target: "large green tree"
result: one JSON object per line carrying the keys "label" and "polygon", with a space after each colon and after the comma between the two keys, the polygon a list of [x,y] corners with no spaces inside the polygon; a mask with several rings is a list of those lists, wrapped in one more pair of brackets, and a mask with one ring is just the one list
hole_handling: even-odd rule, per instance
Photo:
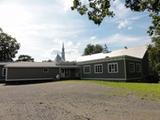
{"label": "large green tree", "polygon": [[22,62],[34,62],[34,58],[30,57],[32,56],[26,55],[20,55],[16,61],[20,62],[24,61]]}
{"label": "large green tree", "polygon": [[20,45],[21,44],[17,43],[16,39],[12,37],[6,33],[5,34],[1,28],[0,31],[0,62],[6,62],[13,61],[13,59],[18,51],[20,47]]}
{"label": "large green tree", "polygon": [[152,25],[151,27],[150,25],[150,28],[148,32],[152,38],[152,43],[149,47],[149,59],[152,66],[155,71],[159,71],[160,73],[160,15],[156,14],[152,14],[151,17],[153,18]]}
{"label": "large green tree", "polygon": [[84,50],[83,56],[84,55],[89,55],[97,53],[99,53],[103,52],[103,47],[101,45],[97,44],[96,45],[88,44]]}
{"label": "large green tree", "polygon": [[[152,18],[152,24],[149,28],[148,32],[152,39],[152,43],[149,47],[149,59],[152,66],[154,70],[159,71],[160,71],[160,0],[122,0],[122,1],[126,7],[127,8],[131,9],[133,11],[139,12],[148,11],[148,15]],[[86,0],[86,2],[82,2],[82,0],[73,0],[73,5],[71,8],[72,10],[76,10],[82,15],[87,15],[89,19],[90,20],[94,22],[95,24],[100,25],[106,16],[107,17],[113,17],[114,15],[113,11],[110,10],[111,6],[111,2],[115,0]]]}

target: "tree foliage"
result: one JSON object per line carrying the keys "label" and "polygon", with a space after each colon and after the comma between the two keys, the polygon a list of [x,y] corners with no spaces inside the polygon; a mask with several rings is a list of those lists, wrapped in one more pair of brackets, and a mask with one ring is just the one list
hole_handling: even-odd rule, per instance
{"label": "tree foliage", "polygon": [[5,34],[1,28],[0,30],[0,62],[5,62],[12,61],[18,51],[20,47],[20,45],[21,44],[17,43],[16,39],[12,37],[6,33]]}
{"label": "tree foliage", "polygon": [[146,10],[150,12],[158,13],[160,10],[160,1],[158,0],[125,0],[125,6],[131,9],[131,10],[138,11],[138,12],[141,11],[145,11]]}
{"label": "tree foliage", "polygon": [[99,53],[103,52],[103,47],[101,45],[97,44],[96,45],[88,44],[84,50],[83,56],[84,55],[89,55],[97,53]]}
{"label": "tree foliage", "polygon": [[18,61],[30,62],[34,62],[34,58],[30,57],[32,56],[26,55],[20,55],[16,61],[20,62]]}
{"label": "tree foliage", "polygon": [[75,9],[82,15],[87,14],[89,19],[93,21],[96,24],[100,25],[104,18],[107,16],[113,17],[114,16],[113,11],[110,11],[110,0],[88,0],[89,2],[88,4],[84,4],[80,1],[82,0],[74,0],[73,2],[73,6],[71,8],[72,10],[76,10]]}
{"label": "tree foliage", "polygon": [[[87,1],[83,3],[82,0],[73,0],[73,6],[71,8],[72,10],[76,10],[82,15],[88,15],[89,20],[92,20],[95,24],[100,25],[106,16],[107,17],[113,17],[114,15],[113,11],[110,10],[111,4],[112,1],[116,1],[114,0],[85,0]],[[134,11],[139,11],[137,12],[148,10],[146,11],[158,13],[160,10],[160,0],[125,0],[124,3],[124,5],[128,8],[129,8]]]}
{"label": "tree foliage", "polygon": [[152,38],[152,43],[149,47],[149,56],[150,62],[153,67],[154,70],[159,71],[160,71],[160,15],[158,14],[152,14],[151,17],[153,18],[152,21],[152,25],[150,27],[148,32],[149,34]]}

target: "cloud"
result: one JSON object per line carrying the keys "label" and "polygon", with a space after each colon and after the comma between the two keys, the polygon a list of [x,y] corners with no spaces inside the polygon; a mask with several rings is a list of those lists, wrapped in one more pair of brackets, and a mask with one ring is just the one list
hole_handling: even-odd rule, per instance
{"label": "cloud", "polygon": [[131,47],[137,46],[141,45],[148,44],[152,41],[151,40],[148,36],[139,36],[127,35],[116,33],[118,34],[115,34],[109,37],[105,38],[108,42],[109,46],[112,46],[113,49],[114,47],[118,49],[118,48],[126,46]]}
{"label": "cloud", "polygon": [[118,25],[119,23],[118,28],[120,29],[125,28],[129,25],[129,21],[127,20],[120,20],[122,21],[117,21]]}
{"label": "cloud", "polygon": [[135,13],[128,8],[125,7],[125,5],[124,1],[116,0],[114,1],[112,1],[111,4],[111,9],[115,14],[115,16],[113,20],[112,21],[116,23],[117,24],[118,24],[117,28],[120,29],[125,29],[127,28],[129,30],[134,27],[133,24],[137,21],[146,16],[142,15],[141,15],[137,13]]}
{"label": "cloud", "polygon": [[12,2],[8,0],[9,1],[1,2],[0,7],[0,14],[1,18],[0,21],[0,25],[3,29],[5,33],[6,32],[14,37],[16,37],[17,41],[21,44],[21,47],[17,55],[18,56],[21,54],[28,54],[32,56],[36,61],[40,61],[46,59],[54,59],[55,55],[56,55],[55,51],[61,51],[61,47],[63,42],[65,43],[66,51],[66,56],[67,60],[73,60],[78,56],[80,55],[78,46],[80,42],[76,42],[77,36],[86,31],[85,24],[82,20],[76,19],[72,19],[72,15],[69,16],[67,15],[71,13],[67,13],[66,9],[60,9],[65,7],[63,6],[66,5],[69,9],[70,4],[66,4],[68,0],[57,1],[52,1],[52,4],[37,1],[37,2],[26,3],[26,1],[24,0],[20,1],[22,2],[16,1]]}
{"label": "cloud", "polygon": [[90,38],[91,40],[95,40],[96,38],[96,36],[91,36]]}
{"label": "cloud", "polygon": [[114,1],[111,2],[112,7],[111,5],[111,10],[115,13],[116,17],[120,18],[124,18],[125,17],[129,14],[130,10],[126,8],[123,2],[119,0],[116,0]]}
{"label": "cloud", "polygon": [[151,41],[150,37],[146,36],[129,35],[127,35],[119,33],[116,33],[107,37],[100,38],[93,41],[94,44],[101,44],[103,46],[105,44],[107,44],[108,47],[113,50],[119,49],[124,47],[125,46],[132,47],[142,45],[151,43]]}
{"label": "cloud", "polygon": [[59,1],[62,6],[62,7],[64,10],[66,12],[72,9],[71,8],[71,7],[73,3],[73,0],[61,0]]}

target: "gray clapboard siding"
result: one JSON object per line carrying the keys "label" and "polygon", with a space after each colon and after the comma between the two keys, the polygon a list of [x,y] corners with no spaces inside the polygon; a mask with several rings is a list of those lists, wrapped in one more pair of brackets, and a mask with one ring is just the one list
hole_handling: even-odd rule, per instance
{"label": "gray clapboard siding", "polygon": [[[133,78],[134,79],[138,78],[136,79],[142,79],[142,62],[141,61],[127,60],[126,61],[126,69],[127,73],[126,71],[127,75],[127,79],[130,80]],[[135,68],[135,71],[133,72],[130,71],[131,67],[130,69],[130,64],[133,64]],[[138,72],[136,65],[136,64],[140,64],[141,66],[141,72]]]}
{"label": "gray clapboard siding", "polygon": [[[85,64],[81,65],[81,75],[82,79],[84,78],[88,79],[87,78],[91,79],[89,78],[106,78],[104,79],[108,78],[112,78],[115,79],[113,78],[117,79],[115,78],[120,79],[125,79],[124,65],[124,61],[122,60],[118,60],[120,61],[112,61],[114,62],[110,61],[109,62],[105,61],[107,62],[95,63],[97,62],[89,64]],[[117,63],[118,65],[118,72],[116,73],[109,73],[108,70],[108,64],[110,63]],[[94,70],[94,65],[95,65],[97,64],[102,64],[103,66],[103,73],[95,73]],[[89,74],[84,74],[83,70],[83,66],[84,66],[86,65],[90,65],[91,67],[91,73]]]}
{"label": "gray clapboard siding", "polygon": [[[50,78],[55,79],[56,79],[56,75],[59,74],[59,68],[35,68],[31,67],[33,68],[7,68],[7,77],[6,81],[14,80],[23,79],[25,78],[26,80],[29,79],[41,79],[39,78],[44,79],[42,78],[46,79]],[[44,69],[48,69],[48,72],[44,72]]]}
{"label": "gray clapboard siding", "polygon": [[0,79],[2,79],[2,72],[3,66],[0,66]]}

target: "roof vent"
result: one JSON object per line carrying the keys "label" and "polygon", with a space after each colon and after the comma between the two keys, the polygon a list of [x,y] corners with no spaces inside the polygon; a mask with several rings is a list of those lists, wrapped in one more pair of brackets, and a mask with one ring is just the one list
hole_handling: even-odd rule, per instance
{"label": "roof vent", "polygon": [[124,49],[128,49],[128,47],[126,46],[124,46]]}

